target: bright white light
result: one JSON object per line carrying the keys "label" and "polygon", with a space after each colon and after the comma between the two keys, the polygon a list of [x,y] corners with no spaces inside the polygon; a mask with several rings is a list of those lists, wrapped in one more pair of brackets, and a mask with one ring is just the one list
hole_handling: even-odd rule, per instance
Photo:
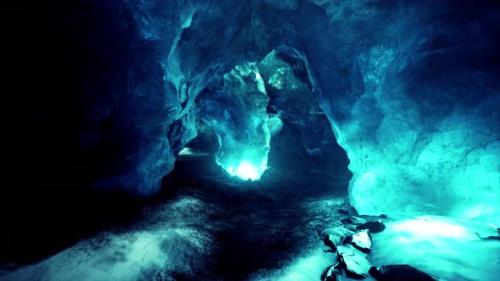
{"label": "bright white light", "polygon": [[216,160],[218,165],[224,169],[230,176],[236,177],[245,181],[255,181],[260,179],[262,175],[267,169],[267,153],[264,159],[259,158],[260,155],[255,156],[247,151],[243,152],[246,156],[245,160],[239,159],[230,159],[229,164],[219,162]]}
{"label": "bright white light", "polygon": [[410,233],[413,235],[420,237],[445,237],[460,238],[465,236],[468,234],[466,229],[459,225],[448,222],[436,220],[431,217],[419,217],[419,218],[407,220],[400,222],[394,224],[393,229],[397,231]]}
{"label": "bright white light", "polygon": [[370,258],[372,264],[409,264],[431,275],[439,276],[439,280],[498,280],[498,267],[500,260],[499,252],[500,246],[492,241],[480,241],[480,237],[496,236],[496,227],[492,227],[479,222],[439,216],[421,216],[416,218],[387,222],[385,231],[372,235],[373,246]]}
{"label": "bright white light", "polygon": [[259,180],[262,174],[266,169],[266,168],[265,164],[264,166],[260,168],[250,162],[246,161],[242,161],[235,167],[236,166],[231,166],[226,169],[226,170],[230,175],[235,176],[243,180],[249,180],[253,181],[255,180]]}
{"label": "bright white light", "polygon": [[234,170],[234,175],[244,180],[257,180],[259,179],[261,174],[256,166],[248,162],[241,162],[239,166]]}

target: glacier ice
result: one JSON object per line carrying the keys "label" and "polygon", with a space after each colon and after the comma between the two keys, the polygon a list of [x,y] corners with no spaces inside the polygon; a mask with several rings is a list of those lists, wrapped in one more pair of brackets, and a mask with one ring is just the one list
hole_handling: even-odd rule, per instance
{"label": "glacier ice", "polygon": [[[385,214],[395,220],[382,232],[374,236],[374,258],[379,263],[411,263],[450,279],[469,278],[489,279],[498,265],[498,247],[488,241],[479,241],[473,231],[480,225],[500,225],[500,39],[500,8],[491,1],[398,1],[369,0],[363,1],[287,0],[229,1],[132,0],[108,1],[88,0],[89,15],[82,17],[65,16],[63,31],[78,46],[62,53],[84,65],[78,71],[78,91],[62,95],[61,108],[50,103],[60,97],[37,97],[29,106],[44,108],[32,115],[41,117],[41,124],[64,120],[43,128],[20,126],[19,131],[39,130],[43,145],[51,141],[54,153],[12,152],[23,176],[28,168],[22,159],[53,158],[64,163],[44,168],[41,160],[33,161],[43,170],[33,177],[53,172],[56,185],[66,188],[66,179],[103,188],[120,188],[146,195],[158,191],[163,177],[172,170],[177,156],[198,157],[197,153],[183,147],[198,134],[202,122],[217,134],[220,146],[214,160],[231,175],[247,180],[258,180],[274,164],[284,171],[295,165],[303,171],[314,169],[304,161],[273,162],[272,151],[299,148],[314,156],[330,153],[322,121],[329,122],[328,131],[345,151],[353,177],[349,184],[349,202],[362,214]],[[122,276],[125,267],[132,267],[141,260],[146,268],[135,267],[130,279],[136,279],[151,267],[168,263],[173,271],[188,264],[185,256],[174,251],[170,255],[159,251],[165,241],[185,247],[187,253],[202,251],[203,235],[187,227],[166,226],[166,231],[157,229],[110,236],[115,241],[88,254],[88,259],[71,258],[84,252],[73,248],[34,268],[65,280],[67,272],[58,273],[59,265],[71,259],[77,270],[74,274],[86,275],[88,264],[98,264],[122,245],[129,247],[126,263],[102,269]],[[326,253],[312,252],[310,256],[285,268],[284,279],[308,280],[320,272],[316,265],[328,266],[330,258]],[[78,160],[66,169],[53,169],[74,158]],[[306,179],[302,173],[291,173],[300,180]],[[79,33],[73,32],[86,24],[90,26]],[[143,249],[151,255],[140,260]],[[453,275],[465,267],[469,268],[459,276]],[[72,175],[56,179],[68,170]],[[441,216],[422,219],[423,214]],[[380,241],[390,241],[383,250]],[[324,186],[333,185],[325,176]],[[169,263],[175,255],[183,257]],[[485,266],[480,271],[475,262]]]}
{"label": "glacier ice", "polygon": [[[377,46],[358,56],[357,63],[361,75],[364,90],[358,99],[354,101],[350,110],[350,118],[342,122],[333,121],[339,142],[345,149],[350,160],[349,168],[354,174],[349,191],[351,203],[362,213],[373,214],[407,215],[428,213],[448,215],[460,218],[473,218],[498,224],[498,217],[500,174],[498,167],[500,151],[499,135],[496,131],[500,114],[496,109],[500,101],[498,97],[486,97],[479,104],[466,106],[460,104],[465,95],[464,91],[470,91],[467,95],[475,95],[476,90],[467,86],[458,91],[438,85],[428,89],[423,84],[408,85],[402,73],[413,66],[391,48]],[[449,99],[455,99],[455,103],[446,108],[437,101],[439,91],[444,91]],[[424,92],[435,93],[433,97],[426,97],[430,101],[410,97],[416,88]]]}

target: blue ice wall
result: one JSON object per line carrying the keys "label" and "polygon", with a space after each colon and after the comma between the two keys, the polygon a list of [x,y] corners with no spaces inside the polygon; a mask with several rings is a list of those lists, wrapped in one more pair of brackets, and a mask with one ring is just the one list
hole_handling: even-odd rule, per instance
{"label": "blue ice wall", "polygon": [[341,6],[325,3],[321,5],[328,23],[313,25],[305,36],[323,35],[320,43],[307,45],[307,54],[318,71],[319,80],[323,87],[324,109],[328,113],[339,143],[346,151],[351,162],[349,168],[354,174],[349,190],[350,201],[361,213],[376,214],[385,213],[394,216],[427,213],[447,215],[499,223],[500,155],[500,110],[498,54],[495,50],[498,45],[498,9],[469,5],[459,6],[444,2],[401,2],[397,5],[372,5],[362,1],[346,1]]}

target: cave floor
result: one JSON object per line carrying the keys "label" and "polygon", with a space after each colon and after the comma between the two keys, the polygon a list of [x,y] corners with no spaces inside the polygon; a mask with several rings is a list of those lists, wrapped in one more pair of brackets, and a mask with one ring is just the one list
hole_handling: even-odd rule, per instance
{"label": "cave floor", "polygon": [[[348,179],[326,182],[322,174],[312,175],[303,175],[297,174],[294,180],[276,175],[277,171],[269,171],[261,181],[247,182],[229,178],[217,167],[207,165],[208,161],[201,161],[196,159],[184,158],[177,162],[175,171],[166,181],[166,190],[174,196],[192,196],[215,205],[217,210],[209,216],[210,223],[214,226],[213,239],[215,250],[209,257],[209,265],[202,270],[211,274],[210,280],[234,280],[275,279],[270,272],[281,270],[295,263],[294,259],[308,254],[317,255],[315,268],[301,269],[303,274],[320,276],[322,272],[333,260],[333,254],[325,252],[319,233],[326,227],[340,224],[340,217],[336,210],[346,206],[346,190]],[[193,169],[207,171],[201,178],[193,179],[188,175]],[[176,184],[169,190],[169,181]]]}
{"label": "cave floor", "polygon": [[293,274],[296,280],[320,279],[321,272],[334,261],[334,254],[327,251],[318,233],[326,227],[340,224],[340,216],[335,210],[344,206],[348,179],[326,182],[321,175],[296,174],[295,180],[285,179],[271,169],[260,182],[243,182],[229,178],[204,156],[180,158],[174,170],[165,180],[162,193],[142,210],[142,214],[131,223],[105,230],[33,265],[23,266],[12,272],[4,272],[0,280],[210,280],[290,280],[288,274]]}
{"label": "cave floor", "polygon": [[[303,174],[296,171],[284,176],[271,168],[259,182],[243,182],[229,178],[205,156],[199,157],[181,157],[172,173],[165,179],[162,193],[143,207],[133,221],[102,229],[97,234],[81,239],[78,243],[30,265],[23,265],[13,270],[0,271],[0,280],[57,280],[95,281],[106,280],[156,280],[181,281],[185,280],[236,281],[240,280],[271,281],[289,280],[298,281],[319,280],[323,272],[336,261],[335,255],[323,244],[321,232],[326,228],[342,226],[341,219],[347,216],[345,210],[349,208],[346,198],[347,179],[340,176],[326,179],[322,174]],[[495,280],[499,264],[498,255],[500,250],[498,241],[483,241],[477,237],[475,232],[485,227],[441,217],[427,217],[398,221],[388,221],[383,232],[372,235],[374,248],[369,258],[373,265],[406,263],[447,280]],[[461,231],[451,233],[446,228]],[[373,280],[369,277],[363,280]]]}

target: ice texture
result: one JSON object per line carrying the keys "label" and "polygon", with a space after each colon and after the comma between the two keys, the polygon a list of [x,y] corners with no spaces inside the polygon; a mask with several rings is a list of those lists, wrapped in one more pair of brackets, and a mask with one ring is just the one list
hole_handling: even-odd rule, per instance
{"label": "ice texture", "polygon": [[[345,149],[350,161],[349,169],[354,173],[349,189],[349,197],[352,204],[362,214],[387,214],[395,217],[419,214],[439,214],[461,218],[474,219],[499,224],[500,159],[500,110],[499,85],[495,80],[499,72],[493,72],[490,65],[477,63],[492,57],[491,48],[495,43],[488,38],[489,19],[476,19],[470,22],[438,22],[430,14],[422,15],[413,7],[409,6],[403,9],[392,9],[393,22],[387,24],[369,46],[356,51],[344,50],[351,59],[342,67],[349,68],[348,89],[323,90],[325,110],[328,114],[340,145]],[[376,26],[385,21],[381,16],[388,11],[368,9],[370,16],[357,19],[353,22],[337,22],[339,29],[350,29],[354,23],[371,22]],[[417,22],[404,17],[404,13],[413,15],[421,20]],[[352,36],[344,35],[346,43],[354,44]],[[436,45],[443,36],[447,38],[440,47]],[[463,27],[469,39],[458,31]],[[481,47],[475,44],[475,40],[483,40]],[[368,35],[369,27],[358,36]],[[452,9],[449,16],[459,13]]]}

